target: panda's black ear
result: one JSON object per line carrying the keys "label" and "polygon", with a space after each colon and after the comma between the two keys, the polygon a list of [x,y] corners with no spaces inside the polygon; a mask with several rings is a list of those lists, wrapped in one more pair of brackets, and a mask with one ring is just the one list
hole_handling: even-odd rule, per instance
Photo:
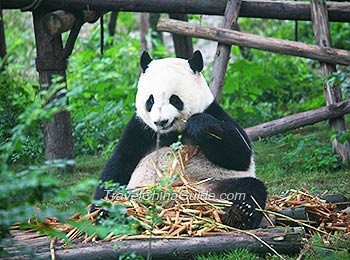
{"label": "panda's black ear", "polygon": [[194,73],[199,72],[201,72],[203,68],[203,58],[201,52],[198,50],[196,50],[193,54],[192,56],[188,61],[189,64]]}
{"label": "panda's black ear", "polygon": [[143,52],[140,59],[140,63],[143,73],[145,72],[148,67],[149,63],[153,60],[152,59],[148,53],[147,51],[143,51]]}

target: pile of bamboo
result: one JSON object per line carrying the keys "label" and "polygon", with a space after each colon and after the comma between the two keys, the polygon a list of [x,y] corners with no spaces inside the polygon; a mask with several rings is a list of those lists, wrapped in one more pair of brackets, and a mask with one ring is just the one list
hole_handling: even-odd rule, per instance
{"label": "pile of bamboo", "polygon": [[[170,238],[196,236],[207,236],[230,231],[237,230],[221,223],[220,215],[225,214],[224,208],[233,205],[229,201],[212,198],[206,194],[202,193],[196,186],[203,183],[211,180],[210,178],[194,183],[190,183],[185,177],[183,173],[186,164],[190,159],[189,151],[188,147],[182,147],[178,150],[173,152],[172,157],[168,164],[168,168],[162,171],[158,168],[157,163],[151,161],[158,176],[162,181],[156,184],[139,187],[135,190],[124,193],[116,194],[109,198],[107,197],[103,199],[113,205],[123,205],[126,209],[126,214],[134,219],[138,225],[139,235],[114,235],[112,231],[108,236],[102,239],[105,241],[115,241],[127,239],[136,239],[154,237]],[[78,240],[84,243],[97,239],[97,235],[95,234],[89,236],[83,232],[66,224],[57,224],[55,219],[47,219],[48,223],[61,231],[65,231],[69,240],[74,241]],[[78,221],[88,219],[94,224],[100,211],[96,211],[84,216],[76,215],[71,218]]]}
{"label": "pile of bamboo", "polygon": [[[295,220],[295,222],[303,226],[310,227],[311,231],[328,235],[337,232],[342,232],[344,238],[350,238],[350,213],[346,210],[339,210],[339,205],[350,205],[350,202],[328,203],[319,196],[312,195],[311,193],[304,189],[302,190],[291,190],[287,195],[283,197],[275,195],[269,198],[267,208],[271,212],[275,212],[288,209],[292,209],[305,208],[308,216],[308,221],[301,221]],[[277,217],[284,218],[278,214]]]}

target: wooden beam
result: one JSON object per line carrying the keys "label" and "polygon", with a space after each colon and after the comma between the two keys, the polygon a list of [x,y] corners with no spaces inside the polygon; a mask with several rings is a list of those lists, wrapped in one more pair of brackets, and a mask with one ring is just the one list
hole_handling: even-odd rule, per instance
{"label": "wooden beam", "polygon": [[[174,46],[176,57],[181,58],[188,59],[192,57],[193,51],[192,37],[182,35],[178,34],[172,34],[172,35]],[[187,14],[185,14],[169,13],[169,18],[187,22],[188,20]]]}
{"label": "wooden beam", "polygon": [[50,36],[55,36],[63,33],[72,29],[74,25],[78,22],[77,19],[82,19],[83,23],[87,22],[92,23],[96,22],[99,19],[100,15],[98,12],[94,11],[83,11],[81,14],[82,17],[76,17],[76,15],[70,12],[66,11],[58,10],[45,15],[43,18],[43,22],[44,28],[48,34],[52,35]]}
{"label": "wooden beam", "polygon": [[[116,0],[112,1],[108,0],[45,0],[39,5],[49,11],[62,10],[88,10],[111,11],[151,12],[168,13],[206,14],[209,15],[224,15],[227,0],[218,0],[214,1],[210,0],[161,0]],[[275,19],[290,20],[311,20],[310,9],[310,5],[308,2],[292,1],[267,1],[243,0],[240,15],[242,17]],[[346,2],[328,2],[329,21],[350,22],[350,4]],[[0,4],[3,4],[3,9],[14,9],[23,8],[31,4],[34,0],[0,0]]]}
{"label": "wooden beam", "polygon": [[[326,5],[324,0],[311,0],[311,14],[314,33],[317,45],[327,48],[332,47],[332,45],[329,27],[328,16]],[[341,89],[337,86],[331,86],[325,79],[324,88],[324,92],[326,100],[326,104],[329,105],[342,101],[342,96]],[[332,146],[333,152],[339,155],[341,161],[350,161],[350,150],[348,141],[342,144],[335,139],[332,142]],[[331,129],[342,133],[346,132],[345,120],[344,116],[339,116],[341,117],[330,119],[329,124]],[[321,62],[320,66],[321,66],[322,73],[325,78],[330,75],[336,72],[336,68],[334,64],[324,63],[326,62]]]}
{"label": "wooden beam", "polygon": [[[66,75],[65,71],[66,67],[66,61],[63,57],[63,49],[61,35],[51,37],[46,34],[43,23],[43,19],[46,12],[45,10],[37,10],[33,12],[34,27],[37,53],[36,64],[39,76],[40,87],[41,91],[48,89],[52,83],[52,79],[55,75],[61,77],[61,81],[66,85]],[[69,111],[63,111],[55,114],[52,122],[43,122],[43,129],[45,144],[45,156],[47,160],[64,159],[74,159],[73,148],[72,129]],[[72,172],[75,169],[72,167],[68,167],[67,170]]]}
{"label": "wooden beam", "polygon": [[332,48],[309,44],[261,36],[225,29],[193,24],[176,20],[161,18],[158,23],[158,30],[186,35],[215,41],[231,45],[235,45],[263,50],[283,54],[308,58],[335,64],[350,65],[350,51],[336,49]]}
{"label": "wooden beam", "polygon": [[[221,44],[223,43],[218,43],[217,48],[215,55],[212,74],[210,84],[210,88],[217,102],[219,102],[221,97],[225,76],[229,59],[230,59],[231,45]],[[223,28],[233,30],[236,24],[239,14],[242,0],[228,0],[225,11]]]}
{"label": "wooden beam", "polygon": [[285,117],[275,120],[254,126],[244,129],[247,133],[251,140],[255,140],[282,133],[286,131],[313,124],[326,120],[336,118],[350,112],[350,101],[344,101],[334,104],[330,105],[317,109],[311,110],[304,112]]}

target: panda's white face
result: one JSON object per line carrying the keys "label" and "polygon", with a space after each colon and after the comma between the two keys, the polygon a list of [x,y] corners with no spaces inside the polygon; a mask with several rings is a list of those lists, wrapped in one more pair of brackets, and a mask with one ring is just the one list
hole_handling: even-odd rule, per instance
{"label": "panda's white face", "polygon": [[172,131],[183,131],[186,121],[191,115],[202,112],[215,100],[204,78],[200,72],[194,72],[190,66],[188,60],[177,58],[164,58],[166,59],[152,60],[141,75],[138,84],[138,91],[136,97],[136,112],[138,117],[152,129],[161,133],[166,133]]}

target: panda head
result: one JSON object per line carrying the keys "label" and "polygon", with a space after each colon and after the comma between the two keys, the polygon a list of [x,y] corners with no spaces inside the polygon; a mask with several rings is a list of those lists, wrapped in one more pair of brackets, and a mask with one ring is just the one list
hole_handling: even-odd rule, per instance
{"label": "panda head", "polygon": [[143,52],[140,61],[142,72],[138,84],[138,89],[136,97],[136,114],[142,121],[155,131],[162,133],[166,133],[172,131],[183,131],[186,121],[191,115],[202,112],[215,100],[204,78],[200,72],[203,68],[203,60],[200,51],[195,51],[191,59],[187,60],[179,58],[169,58],[152,60],[147,52]]}

